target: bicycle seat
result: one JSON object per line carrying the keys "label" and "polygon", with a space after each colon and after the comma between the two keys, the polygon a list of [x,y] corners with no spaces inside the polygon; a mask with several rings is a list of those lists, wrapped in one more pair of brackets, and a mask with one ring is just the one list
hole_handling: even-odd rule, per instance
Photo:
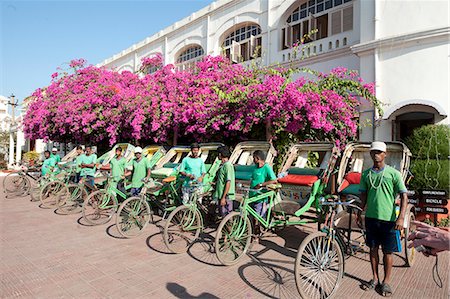
{"label": "bicycle seat", "polygon": [[281,189],[282,185],[278,183],[274,184],[270,184],[266,186],[267,188],[267,189],[275,191],[279,189]]}
{"label": "bicycle seat", "polygon": [[163,179],[162,181],[165,183],[170,183],[175,181],[176,180],[176,176],[170,176],[168,177]]}

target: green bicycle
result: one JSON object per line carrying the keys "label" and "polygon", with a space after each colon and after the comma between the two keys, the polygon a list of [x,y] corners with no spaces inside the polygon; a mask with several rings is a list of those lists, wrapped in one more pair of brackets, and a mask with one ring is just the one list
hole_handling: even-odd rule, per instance
{"label": "green bicycle", "polygon": [[[204,226],[204,215],[210,215],[211,213],[209,196],[210,198],[210,191],[203,192],[203,190],[208,189],[205,184],[197,183],[192,183],[189,188],[191,188],[189,202],[178,207],[170,213],[166,222],[163,233],[163,237],[166,247],[173,253],[181,253],[186,252],[187,248],[197,239]],[[203,201],[199,201],[200,197]]]}
{"label": "green bicycle", "polygon": [[162,218],[165,218],[166,213],[173,209],[181,203],[181,197],[180,190],[181,182],[174,176],[170,176],[159,182],[152,179],[143,181],[146,183],[138,196],[130,197],[121,204],[117,212],[116,221],[116,225],[120,234],[126,238],[131,238],[139,236],[144,230],[148,224],[151,216],[153,224],[153,213],[151,208],[157,209],[163,213]]}
{"label": "green bicycle", "polygon": [[[108,177],[107,182],[105,188],[94,192],[89,195],[83,203],[82,208],[82,216],[84,220],[88,223],[92,225],[100,225],[105,224],[109,222],[119,206],[117,196],[123,198],[127,198],[128,195],[124,193],[117,188],[117,183],[112,177]],[[127,185],[129,186],[125,186],[125,190],[131,189],[131,185]]]}
{"label": "green bicycle", "polygon": [[47,181],[40,190],[39,195],[40,202],[42,207],[50,209],[53,208],[57,208],[63,205],[70,196],[71,192],[70,194],[68,187],[75,172],[75,167],[70,167],[61,169],[59,173],[53,173],[47,177]]}

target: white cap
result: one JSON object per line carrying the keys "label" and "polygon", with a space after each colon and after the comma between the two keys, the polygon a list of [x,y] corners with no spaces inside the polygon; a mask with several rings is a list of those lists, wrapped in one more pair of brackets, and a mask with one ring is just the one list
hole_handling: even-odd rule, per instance
{"label": "white cap", "polygon": [[375,141],[371,143],[370,151],[371,149],[371,151],[376,150],[384,152],[386,152],[386,144],[383,142],[377,141]]}
{"label": "white cap", "polygon": [[142,153],[143,149],[142,148],[138,146],[138,147],[135,148],[134,152],[137,153]]}
{"label": "white cap", "polygon": [[52,148],[52,153],[53,151],[57,151],[59,150],[55,147]]}

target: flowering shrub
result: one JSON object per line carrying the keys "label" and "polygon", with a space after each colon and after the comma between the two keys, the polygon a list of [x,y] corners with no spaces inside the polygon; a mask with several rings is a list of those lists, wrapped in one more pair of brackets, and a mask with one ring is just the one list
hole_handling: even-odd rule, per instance
{"label": "flowering shrub", "polygon": [[139,71],[143,73],[146,73],[146,70],[150,69],[148,68],[153,68],[156,70],[162,67],[163,65],[163,57],[161,53],[156,53],[156,54],[150,57],[145,57],[141,59],[141,66]]}
{"label": "flowering shrub", "polygon": [[380,104],[373,93],[373,86],[362,81],[355,72],[340,68],[333,70],[328,74],[314,73],[316,79],[292,79],[292,74],[299,70],[276,68],[247,69],[238,64],[233,64],[224,57],[207,56],[191,70],[179,71],[172,65],[162,66],[162,56],[158,55],[143,59],[143,66],[161,65],[156,72],[141,77],[130,72],[119,73],[107,69],[84,65],[84,59],[70,62],[74,72],[54,76],[50,85],[44,89],[39,89],[34,92],[24,119],[24,130],[27,137],[34,139],[41,138],[64,142],[101,142],[106,140],[111,144],[121,141],[132,141],[143,140],[157,143],[166,142],[175,135],[199,141],[228,141],[255,137],[263,128],[271,131],[275,140],[283,139],[288,134],[300,140],[328,140],[343,144],[357,136],[359,97],[365,98],[379,110]]}

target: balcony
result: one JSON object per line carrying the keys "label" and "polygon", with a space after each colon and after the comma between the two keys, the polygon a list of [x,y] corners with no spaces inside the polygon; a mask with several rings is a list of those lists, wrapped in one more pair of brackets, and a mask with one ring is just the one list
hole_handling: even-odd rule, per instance
{"label": "balcony", "polygon": [[344,32],[325,38],[308,43],[301,46],[296,49],[292,48],[279,51],[274,60],[281,63],[304,60],[324,54],[346,48],[358,43],[358,37],[353,30]]}

